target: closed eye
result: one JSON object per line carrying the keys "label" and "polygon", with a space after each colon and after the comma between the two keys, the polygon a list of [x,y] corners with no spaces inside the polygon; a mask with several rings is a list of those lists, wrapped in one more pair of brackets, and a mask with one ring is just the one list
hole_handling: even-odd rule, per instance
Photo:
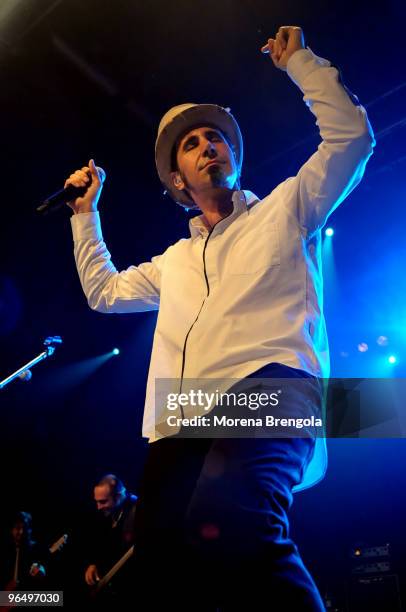
{"label": "closed eye", "polygon": [[195,147],[198,143],[198,139],[196,137],[192,137],[188,139],[187,139],[183,146],[183,150],[186,151],[187,151]]}
{"label": "closed eye", "polygon": [[[190,150],[199,145],[199,136],[192,136],[186,140],[183,145],[183,149],[185,152]],[[205,133],[205,137],[211,142],[224,142],[224,139],[221,134],[213,130],[210,130]]]}
{"label": "closed eye", "polygon": [[223,139],[220,134],[214,131],[211,131],[206,133],[206,138],[211,141],[215,141],[222,142],[223,140]]}

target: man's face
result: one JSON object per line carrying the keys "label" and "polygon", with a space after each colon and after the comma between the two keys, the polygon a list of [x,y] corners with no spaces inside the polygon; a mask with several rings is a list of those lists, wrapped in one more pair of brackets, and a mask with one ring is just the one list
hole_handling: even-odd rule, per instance
{"label": "man's face", "polygon": [[25,526],[23,522],[18,522],[13,526],[11,531],[12,537],[16,545],[18,546],[22,543],[25,538],[26,535],[25,530]]}
{"label": "man's face", "polygon": [[177,151],[177,158],[178,172],[173,173],[174,186],[179,190],[186,189],[193,195],[198,195],[214,188],[223,188],[234,189],[238,176],[237,164],[232,150],[220,130],[210,127],[199,127],[187,133],[180,141]]}
{"label": "man's face", "polygon": [[104,485],[96,486],[94,489],[94,498],[98,511],[102,512],[105,517],[110,516],[114,511],[116,507],[116,501],[114,496],[109,485],[105,484]]}

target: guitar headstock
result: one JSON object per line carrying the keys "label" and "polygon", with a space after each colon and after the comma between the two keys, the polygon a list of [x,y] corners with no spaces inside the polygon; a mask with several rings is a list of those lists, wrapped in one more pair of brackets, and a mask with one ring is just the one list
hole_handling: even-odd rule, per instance
{"label": "guitar headstock", "polygon": [[60,538],[53,543],[49,548],[49,552],[52,554],[62,549],[67,542],[68,540],[68,536],[67,534],[63,534]]}

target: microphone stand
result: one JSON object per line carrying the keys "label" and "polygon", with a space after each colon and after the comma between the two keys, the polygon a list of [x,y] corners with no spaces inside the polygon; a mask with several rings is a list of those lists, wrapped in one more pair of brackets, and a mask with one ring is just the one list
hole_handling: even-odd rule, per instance
{"label": "microphone stand", "polygon": [[62,344],[62,338],[59,336],[54,336],[50,337],[47,337],[43,343],[46,349],[38,355],[6,378],[0,382],[0,390],[4,388],[10,382],[17,378],[28,381],[32,378],[31,368],[36,365],[36,364],[53,355],[56,345]]}

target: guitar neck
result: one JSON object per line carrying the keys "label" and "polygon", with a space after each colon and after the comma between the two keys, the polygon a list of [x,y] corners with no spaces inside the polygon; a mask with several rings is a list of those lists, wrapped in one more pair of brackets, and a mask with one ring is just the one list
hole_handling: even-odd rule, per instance
{"label": "guitar neck", "polygon": [[116,563],[107,573],[97,584],[95,589],[97,593],[98,592],[107,585],[114,576],[127,561],[134,553],[134,545],[132,545],[120,559]]}

